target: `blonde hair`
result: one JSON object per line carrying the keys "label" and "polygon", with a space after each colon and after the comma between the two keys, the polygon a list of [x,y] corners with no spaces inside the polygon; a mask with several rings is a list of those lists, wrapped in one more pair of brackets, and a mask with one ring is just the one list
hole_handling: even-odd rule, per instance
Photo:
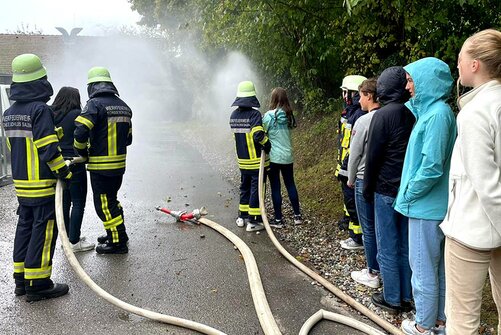
{"label": "blonde hair", "polygon": [[501,81],[501,32],[494,29],[487,29],[474,34],[464,42],[465,51],[474,59],[478,59],[485,65],[487,72],[491,78]]}

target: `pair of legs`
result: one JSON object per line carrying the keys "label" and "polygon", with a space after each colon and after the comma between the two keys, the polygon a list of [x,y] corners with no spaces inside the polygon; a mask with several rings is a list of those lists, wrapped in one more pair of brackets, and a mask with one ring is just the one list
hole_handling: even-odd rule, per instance
{"label": "pair of legs", "polygon": [[262,222],[262,219],[259,206],[258,188],[258,184],[259,170],[241,170],[240,198],[239,207],[239,217],[243,219],[247,219],[254,223],[258,222]]}
{"label": "pair of legs", "polygon": [[27,294],[27,301],[34,301],[43,299],[54,298],[68,293],[68,286],[64,284],[54,284],[50,278],[52,270],[52,261],[54,253],[58,230],[55,221],[55,207],[54,198],[46,200],[41,200],[35,205],[19,204],[18,213],[19,217],[14,242],[13,258],[14,264],[14,277],[16,284],[15,295],[22,295]]}
{"label": "pair of legs", "polygon": [[349,216],[349,225],[348,227],[350,238],[358,244],[360,245],[363,243],[362,236],[362,229],[359,222],[357,214],[355,198],[355,190],[347,185],[348,178],[339,174],[338,178],[341,183],[341,187],[343,194],[343,199],[345,208]]}
{"label": "pair of legs", "polygon": [[[102,175],[97,173],[91,172],[90,175],[93,192],[93,197],[96,213],[103,222],[106,231],[108,244],[125,246],[128,240],[128,238],[124,222],[123,210],[120,203],[117,199],[117,194],[121,186],[123,177],[122,175],[114,176],[110,176]],[[99,252],[99,248],[95,250]]]}
{"label": "pair of legs", "polygon": [[277,220],[283,220],[282,207],[282,203],[281,184],[280,175],[282,175],[283,181],[285,186],[295,215],[301,215],[298,193],[294,180],[293,169],[293,164],[284,164],[270,163],[269,177],[271,189],[275,218]]}
{"label": "pair of legs", "polygon": [[416,310],[416,323],[420,330],[428,330],[434,327],[438,324],[445,324],[446,319],[445,312],[445,278],[444,255],[444,248],[445,240],[444,235],[439,226],[440,221],[409,218],[409,260],[412,271],[412,287]]}
{"label": "pair of legs", "polygon": [[409,263],[408,228],[408,219],[393,209],[394,197],[376,193],[374,199],[377,248],[377,259],[380,269],[383,281],[383,295],[386,303],[397,309],[402,306],[402,302],[410,302],[412,299],[411,276],[411,271]]}
{"label": "pair of legs", "polygon": [[[492,295],[497,307],[498,316],[501,316],[501,247],[490,250],[478,250],[470,248],[457,242],[450,238],[446,238],[445,247],[446,302],[447,330],[447,335],[470,335],[477,334],[480,321],[480,314],[483,289],[488,272],[489,273],[492,289]],[[501,334],[501,320],[498,324],[498,334]]]}
{"label": "pair of legs", "polygon": [[85,170],[85,166],[83,166],[83,170],[74,171],[70,183],[69,188],[64,191],[63,196],[63,207],[65,224],[69,239],[72,244],[78,243],[80,239],[82,222],[85,208],[87,192],[87,173]]}

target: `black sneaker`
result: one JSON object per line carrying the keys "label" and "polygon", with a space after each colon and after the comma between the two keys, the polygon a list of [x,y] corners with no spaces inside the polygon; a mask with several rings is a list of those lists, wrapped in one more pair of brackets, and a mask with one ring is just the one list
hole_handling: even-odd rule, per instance
{"label": "black sneaker", "polygon": [[[106,235],[99,236],[97,239],[98,243],[101,244],[105,244],[109,242],[108,236],[105,234]],[[127,235],[124,240],[126,241],[124,242],[128,242],[129,239]]]}
{"label": "black sneaker", "polygon": [[384,298],[384,294],[382,292],[378,293],[373,293],[371,299],[373,304],[390,312],[396,314],[398,314],[401,310],[400,306],[395,306],[390,304],[386,302]]}
{"label": "black sneaker", "polygon": [[59,297],[64,295],[68,293],[69,289],[68,285],[56,283],[47,288],[40,290],[26,290],[26,301],[29,302],[37,301]]}
{"label": "black sneaker", "polygon": [[96,252],[100,254],[124,254],[128,253],[128,248],[126,244],[126,243],[119,244],[113,243],[104,243],[106,244],[101,244],[96,247]]}
{"label": "black sneaker", "polygon": [[284,223],[283,220],[279,219],[274,219],[270,222],[269,223],[270,227],[271,227],[275,228],[280,229],[284,227]]}
{"label": "black sneaker", "polygon": [[407,313],[413,311],[411,310],[415,310],[414,303],[413,305],[412,301],[402,301],[401,304],[401,311]]}

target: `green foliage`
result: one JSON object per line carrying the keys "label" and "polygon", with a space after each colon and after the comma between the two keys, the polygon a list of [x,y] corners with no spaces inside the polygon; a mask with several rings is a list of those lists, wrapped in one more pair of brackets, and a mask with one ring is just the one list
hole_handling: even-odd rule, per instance
{"label": "green foliage", "polygon": [[330,0],[323,1],[309,0],[129,0],[133,8],[143,15],[142,24],[166,30],[171,44],[181,44],[188,38],[194,38],[209,57],[216,61],[229,50],[237,50],[245,54],[253,63],[266,84],[265,91],[279,85],[287,88],[299,108],[308,113],[332,113],[335,105],[331,102],[340,95],[339,84],[346,74],[361,74],[368,77],[378,75],[386,66],[403,65],[426,56],[435,56],[447,62],[454,71],[458,53],[464,40],[473,33],[482,29],[501,26],[501,1],[497,0]]}

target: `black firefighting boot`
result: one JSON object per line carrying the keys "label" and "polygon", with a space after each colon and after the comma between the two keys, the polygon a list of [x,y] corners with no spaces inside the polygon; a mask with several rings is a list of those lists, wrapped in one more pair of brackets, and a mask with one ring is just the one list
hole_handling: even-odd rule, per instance
{"label": "black firefighting boot", "polygon": [[[104,244],[109,242],[109,238],[107,234],[100,236],[97,238],[98,243],[100,244]],[[128,236],[125,236],[124,239],[125,242],[128,242],[129,239]]]}
{"label": "black firefighting boot", "polygon": [[120,243],[112,243],[106,242],[108,243],[101,244],[96,247],[96,252],[100,254],[124,254],[128,253],[128,249],[127,244],[126,242]]}
{"label": "black firefighting boot", "polygon": [[62,296],[68,293],[69,289],[68,284],[54,283],[49,279],[45,280],[41,284],[33,286],[26,286],[26,301],[31,302],[55,298]]}
{"label": "black firefighting boot", "polygon": [[25,283],[24,279],[16,278],[15,279],[15,284],[16,286],[14,292],[16,296],[22,296],[26,294]]}

